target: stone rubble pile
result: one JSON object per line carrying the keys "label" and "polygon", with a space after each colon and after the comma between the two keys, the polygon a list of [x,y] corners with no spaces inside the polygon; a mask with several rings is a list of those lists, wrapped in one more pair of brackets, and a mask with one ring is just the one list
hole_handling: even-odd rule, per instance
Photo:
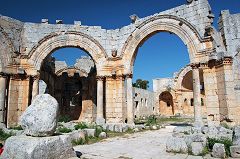
{"label": "stone rubble pile", "polygon": [[74,138],[78,133],[71,135],[73,136],[63,135],[53,136],[57,126],[58,103],[53,97],[47,94],[42,94],[37,96],[36,96],[32,103],[26,110],[21,117],[20,123],[26,135],[14,136],[7,139],[4,147],[4,151],[2,155],[2,159],[8,159],[12,158],[17,159],[46,159],[53,158],[64,159],[72,157],[77,157],[72,147],[71,141],[71,137]]}
{"label": "stone rubble pile", "polygon": [[[185,127],[177,127],[173,130],[173,134],[167,141],[166,146],[166,150],[167,152],[178,153],[189,153],[196,156],[200,156],[205,155],[208,142],[208,139],[211,139],[225,141],[225,140],[233,143],[233,144],[230,148],[230,156],[234,158],[240,158],[240,126],[237,126],[233,128],[233,130],[229,129],[219,126],[208,126],[210,127],[205,126],[201,128],[196,128],[189,126]],[[212,149],[211,155],[216,158],[225,158],[226,156],[226,148],[223,143],[219,143],[215,142]]]}

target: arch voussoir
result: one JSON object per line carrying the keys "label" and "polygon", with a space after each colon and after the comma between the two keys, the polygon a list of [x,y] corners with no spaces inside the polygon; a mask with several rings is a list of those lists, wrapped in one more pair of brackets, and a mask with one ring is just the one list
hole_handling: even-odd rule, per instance
{"label": "arch voussoir", "polygon": [[37,70],[40,70],[41,64],[44,59],[54,51],[60,48],[69,47],[76,47],[82,49],[87,52],[89,53],[96,65],[97,69],[99,67],[97,63],[98,63],[99,59],[106,59],[107,55],[104,49],[103,48],[96,40],[89,36],[82,33],[68,33],[64,34],[52,34],[55,36],[47,36],[47,38],[42,39],[38,44],[38,46],[35,46],[30,53],[29,58],[29,62],[33,62],[32,63]]}

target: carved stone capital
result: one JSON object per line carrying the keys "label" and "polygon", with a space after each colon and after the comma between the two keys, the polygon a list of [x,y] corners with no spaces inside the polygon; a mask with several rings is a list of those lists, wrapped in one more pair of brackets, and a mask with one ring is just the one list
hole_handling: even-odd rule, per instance
{"label": "carved stone capital", "polygon": [[125,75],[118,75],[117,74],[116,79],[124,81],[125,79]]}
{"label": "carved stone capital", "polygon": [[128,78],[133,78],[133,74],[126,74],[125,77]]}
{"label": "carved stone capital", "polygon": [[6,78],[7,76],[7,74],[3,72],[0,72],[0,78]]}
{"label": "carved stone capital", "polygon": [[222,58],[222,59],[217,61],[216,64],[217,66],[228,65],[232,65],[233,61],[233,58],[231,57],[226,57]]}
{"label": "carved stone capital", "polygon": [[96,80],[99,81],[104,81],[105,77],[106,76],[96,76]]}
{"label": "carved stone capital", "polygon": [[209,68],[208,63],[200,63],[200,67],[201,69],[205,69]]}
{"label": "carved stone capital", "polygon": [[40,78],[40,75],[38,74],[39,75],[35,75],[31,76],[34,81],[37,80],[41,79]]}
{"label": "carved stone capital", "polygon": [[189,65],[193,68],[191,69],[198,69],[200,67],[200,63],[193,63]]}

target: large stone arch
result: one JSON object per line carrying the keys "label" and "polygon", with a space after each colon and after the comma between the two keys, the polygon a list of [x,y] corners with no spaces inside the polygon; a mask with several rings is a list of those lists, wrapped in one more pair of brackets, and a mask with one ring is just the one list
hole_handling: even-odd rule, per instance
{"label": "large stone arch", "polygon": [[192,72],[192,70],[191,66],[186,66],[185,68],[180,71],[176,78],[177,78],[177,80],[175,84],[175,89],[182,89],[182,82],[186,74],[190,72],[191,70]]}
{"label": "large stone arch", "polygon": [[166,90],[162,91],[162,92],[158,94],[159,110],[160,114],[165,115],[173,115],[175,114],[175,110],[174,97],[172,92],[167,90]]}
{"label": "large stone arch", "polygon": [[124,62],[125,68],[126,73],[131,73],[132,71],[137,52],[138,48],[150,37],[155,34],[159,32],[168,32],[173,33],[180,37],[188,49],[190,61],[191,63],[195,63],[203,61],[207,61],[206,56],[202,56],[201,54],[212,46],[212,43],[209,44],[204,42],[209,42],[210,40],[206,40],[202,38],[196,28],[184,19],[175,16],[169,15],[160,15],[148,19],[137,26],[136,27],[135,31],[130,35],[122,51],[122,58]]}
{"label": "large stone arch", "polygon": [[9,39],[8,35],[0,25],[0,72],[1,72],[5,71],[5,67],[11,63],[11,61],[12,55],[15,51],[12,41]]}
{"label": "large stone arch", "polygon": [[105,51],[98,41],[88,35],[84,34],[80,32],[67,32],[65,33],[53,33],[44,37],[43,39],[39,41],[37,45],[30,51],[28,58],[29,63],[31,64],[39,71],[42,63],[45,58],[46,57],[56,50],[60,48],[69,47],[74,47],[79,48],[87,52],[92,58],[96,66],[97,72],[99,71],[102,66],[102,62],[106,61],[107,55]]}

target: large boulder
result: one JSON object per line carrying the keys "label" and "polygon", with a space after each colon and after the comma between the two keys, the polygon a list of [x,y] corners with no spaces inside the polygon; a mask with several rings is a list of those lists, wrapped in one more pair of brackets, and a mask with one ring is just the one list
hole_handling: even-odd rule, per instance
{"label": "large boulder", "polygon": [[57,118],[58,110],[59,108],[58,103],[55,98],[54,98],[48,94],[42,94],[37,96],[36,96],[32,103],[26,110],[21,117],[20,121],[21,127],[25,130],[25,134],[32,136],[49,136],[53,135],[56,129],[57,125]]}
{"label": "large boulder", "polygon": [[212,156],[216,158],[225,158],[226,156],[226,154],[224,144],[216,143],[215,143],[212,150]]}
{"label": "large boulder", "polygon": [[90,129],[87,128],[83,130],[88,137],[95,137],[96,129],[92,129],[88,128]]}
{"label": "large boulder", "polygon": [[76,157],[71,144],[70,144],[67,136],[65,135],[60,135],[62,136],[42,137],[21,136],[14,136],[7,139],[4,147],[4,151],[1,157],[5,159],[12,159],[10,158],[19,159],[53,159],[57,158],[58,159],[64,159],[72,157]]}
{"label": "large boulder", "polygon": [[188,148],[186,143],[183,138],[173,137],[169,137],[171,138],[168,138],[166,145],[166,150],[167,152],[182,153],[186,153],[188,152]]}

